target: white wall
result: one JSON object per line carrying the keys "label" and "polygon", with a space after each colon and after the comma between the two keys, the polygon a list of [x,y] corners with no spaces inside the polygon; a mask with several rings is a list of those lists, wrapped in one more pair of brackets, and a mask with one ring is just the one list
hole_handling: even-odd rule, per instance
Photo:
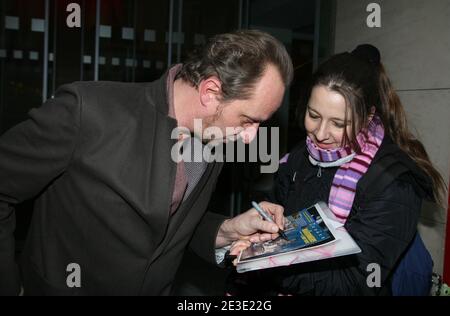
{"label": "white wall", "polygon": [[[448,183],[450,172],[450,0],[382,0],[378,1],[356,0],[336,0],[336,11],[335,52],[349,51],[362,43],[369,43],[378,47],[382,55],[382,60],[406,110],[412,131],[424,144],[432,161]],[[447,208],[438,208],[434,205],[426,204],[424,208],[419,229],[435,263],[435,271],[442,274]],[[369,3],[378,3],[381,7],[381,28],[369,28],[365,22],[369,14],[366,10]]]}

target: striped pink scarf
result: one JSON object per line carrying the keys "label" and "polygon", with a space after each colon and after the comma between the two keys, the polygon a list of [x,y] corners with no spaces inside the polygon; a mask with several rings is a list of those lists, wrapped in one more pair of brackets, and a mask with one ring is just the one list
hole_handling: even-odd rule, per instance
{"label": "striped pink scarf", "polygon": [[[344,223],[350,213],[356,193],[356,187],[359,180],[366,172],[379,148],[384,137],[384,127],[379,117],[374,116],[369,124],[368,128],[358,134],[357,140],[362,152],[356,154],[351,161],[340,165],[334,177],[329,197],[328,203],[330,208],[340,221]],[[311,158],[319,164],[324,163],[329,163],[346,157],[354,153],[348,148],[343,148],[335,150],[325,150],[316,146],[308,137],[307,142],[307,148]]]}

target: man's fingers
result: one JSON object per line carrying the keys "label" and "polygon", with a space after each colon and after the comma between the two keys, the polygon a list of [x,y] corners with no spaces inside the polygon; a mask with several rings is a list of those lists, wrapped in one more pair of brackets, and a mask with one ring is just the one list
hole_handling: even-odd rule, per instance
{"label": "man's fingers", "polygon": [[274,240],[276,239],[281,235],[277,234],[271,234],[271,239]]}
{"label": "man's fingers", "polygon": [[264,210],[272,215],[276,224],[282,229],[284,228],[284,208],[280,205],[275,204],[273,203],[265,202],[261,202],[260,205]]}
{"label": "man's fingers", "polygon": [[260,237],[261,241],[263,242],[267,241],[272,240],[272,234],[261,234]]}
{"label": "man's fingers", "polygon": [[[267,234],[262,233],[258,234],[254,234],[250,239],[250,242],[255,243],[259,243],[268,241],[277,238],[278,234]],[[272,237],[277,236],[274,238]]]}
{"label": "man's fingers", "polygon": [[277,233],[279,229],[279,228],[276,224],[266,221],[259,217],[254,217],[251,223],[252,228],[256,230],[254,231],[259,231],[267,233]]}
{"label": "man's fingers", "polygon": [[260,234],[255,234],[251,236],[249,240],[250,240],[251,243],[257,243],[261,241],[259,235]]}

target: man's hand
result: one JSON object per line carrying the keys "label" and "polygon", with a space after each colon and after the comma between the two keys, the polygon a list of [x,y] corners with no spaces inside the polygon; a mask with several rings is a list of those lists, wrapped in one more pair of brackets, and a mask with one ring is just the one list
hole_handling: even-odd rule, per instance
{"label": "man's hand", "polygon": [[268,214],[272,215],[276,224],[274,224],[264,220],[254,208],[252,208],[245,212],[231,219],[224,221],[219,230],[216,240],[216,247],[219,248],[228,245],[237,240],[247,240],[251,242],[262,242],[277,238],[279,229],[284,229],[284,208],[279,205],[267,202],[262,202],[259,204]]}

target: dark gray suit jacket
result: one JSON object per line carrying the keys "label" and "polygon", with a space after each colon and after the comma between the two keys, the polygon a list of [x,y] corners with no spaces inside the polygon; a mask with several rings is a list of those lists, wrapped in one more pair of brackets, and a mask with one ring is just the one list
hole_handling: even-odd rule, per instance
{"label": "dark gray suit jacket", "polygon": [[[222,163],[210,163],[196,188],[173,216],[169,217],[169,210],[175,179],[176,165],[171,159],[171,150],[176,141],[171,139],[172,129],[176,127],[176,121],[167,116],[166,75],[156,82],[142,84],[103,82],[75,83],[61,87],[53,98],[39,108],[30,111],[28,120],[11,129],[0,137],[0,294],[16,294],[18,283],[14,269],[14,237],[15,221],[13,205],[27,199],[37,197],[33,217],[22,260],[23,282],[26,294],[75,295],[169,295],[174,277],[185,249],[191,239],[193,247],[213,261],[215,236],[223,217],[205,211],[222,166]],[[81,271],[81,288],[68,288],[66,280],[73,270],[66,270],[70,263],[79,264]]]}

